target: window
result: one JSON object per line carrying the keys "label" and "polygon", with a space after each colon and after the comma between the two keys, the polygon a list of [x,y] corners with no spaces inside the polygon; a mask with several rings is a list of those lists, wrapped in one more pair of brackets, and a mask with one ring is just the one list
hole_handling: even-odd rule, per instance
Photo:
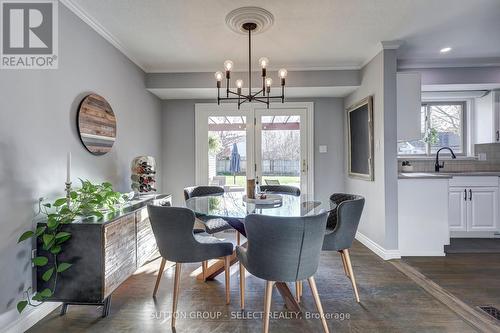
{"label": "window", "polygon": [[408,141],[398,142],[398,155],[433,155],[442,147],[451,147],[455,153],[465,155],[466,151],[465,138],[466,138],[465,113],[465,102],[428,102],[421,105],[421,139],[412,141]]}

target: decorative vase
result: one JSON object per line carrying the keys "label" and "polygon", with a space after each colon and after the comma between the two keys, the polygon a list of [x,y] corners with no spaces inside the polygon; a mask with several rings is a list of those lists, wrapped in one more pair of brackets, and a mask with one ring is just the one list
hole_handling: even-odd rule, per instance
{"label": "decorative vase", "polygon": [[131,174],[132,185],[131,186],[136,194],[145,194],[157,191],[156,190],[156,168],[155,159],[150,156],[140,156],[133,159],[131,165],[132,176]]}

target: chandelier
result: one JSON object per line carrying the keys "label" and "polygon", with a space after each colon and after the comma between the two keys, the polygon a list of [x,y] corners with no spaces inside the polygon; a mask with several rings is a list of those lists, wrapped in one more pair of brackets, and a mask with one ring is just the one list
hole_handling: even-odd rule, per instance
{"label": "chandelier", "polygon": [[[284,103],[285,81],[287,74],[287,70],[283,68],[278,71],[278,75],[280,80],[281,95],[271,95],[271,89],[273,81],[271,77],[268,76],[267,69],[269,62],[268,58],[263,57],[258,60],[259,65],[261,68],[261,87],[258,91],[252,92],[252,33],[258,28],[258,24],[252,21],[248,21],[241,24],[240,28],[240,32],[246,32],[248,35],[248,87],[245,94],[243,91],[244,81],[240,79],[235,80],[235,90],[231,88],[231,74],[235,64],[230,60],[225,60],[224,65],[225,74],[218,70],[215,74],[215,78],[217,83],[217,102],[220,106],[221,101],[238,102],[238,110],[242,104],[248,102],[258,102],[266,104],[269,109],[270,102],[277,101]],[[222,82],[224,78],[226,82],[225,87],[225,91],[221,97]],[[241,9],[256,8],[254,7],[247,7]]]}

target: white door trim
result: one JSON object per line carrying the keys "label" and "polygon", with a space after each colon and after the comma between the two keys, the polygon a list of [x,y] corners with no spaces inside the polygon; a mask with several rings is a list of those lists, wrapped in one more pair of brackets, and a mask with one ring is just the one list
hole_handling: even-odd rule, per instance
{"label": "white door trim", "polygon": [[[263,105],[259,103],[250,103],[241,105],[241,109],[237,110],[236,104],[224,104],[218,105],[215,103],[195,103],[195,181],[197,185],[206,184],[206,178],[208,174],[208,157],[205,153],[208,149],[208,141],[204,135],[200,137],[200,133],[205,133],[208,129],[208,124],[204,120],[207,115],[216,115],[219,111],[230,112],[239,115],[254,115],[256,109],[262,109]],[[306,109],[307,119],[306,118],[307,138],[307,157],[308,171],[307,175],[308,191],[314,195],[314,102],[287,102],[285,103],[270,103],[270,109],[296,109],[294,108]],[[252,130],[246,133],[253,137],[247,137],[247,158],[253,159],[247,161],[248,165],[253,165],[253,160],[254,152],[248,149],[249,142],[254,142],[253,131],[254,122],[247,122],[247,126]],[[250,177],[254,171],[250,167]]]}

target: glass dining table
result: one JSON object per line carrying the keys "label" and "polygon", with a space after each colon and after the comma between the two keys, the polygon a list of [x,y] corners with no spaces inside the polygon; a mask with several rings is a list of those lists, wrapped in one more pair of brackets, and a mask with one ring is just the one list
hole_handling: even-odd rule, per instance
{"label": "glass dining table", "polygon": [[[332,207],[325,207],[320,201],[316,201],[310,196],[306,195],[296,196],[284,194],[280,194],[280,200],[272,204],[257,204],[252,201],[246,200],[244,192],[226,192],[219,195],[213,195],[189,198],[186,202],[186,207],[191,209],[197,217],[204,218],[221,218],[226,221],[243,236],[246,236],[244,225],[244,220],[247,215],[252,214],[258,214],[274,216],[291,217],[297,217],[317,215]],[[287,307],[290,311],[301,312],[300,306],[292,294],[287,284],[283,282],[277,282],[276,286],[284,300]],[[210,266],[211,275],[208,278],[213,278],[223,272],[223,265],[220,261]],[[230,264],[236,263],[237,259],[234,253]],[[204,279],[201,275],[197,279]]]}
{"label": "glass dining table", "polygon": [[279,195],[280,199],[279,202],[272,204],[257,204],[253,201],[246,201],[244,192],[226,192],[219,195],[213,195],[189,198],[186,202],[186,206],[192,210],[198,217],[209,218],[221,218],[225,220],[242,235],[246,236],[244,228],[244,220],[247,215],[252,214],[259,214],[272,216],[293,217],[309,216],[319,214],[331,208],[325,206],[319,201],[314,201],[311,196],[305,195],[298,196],[283,194]]}

